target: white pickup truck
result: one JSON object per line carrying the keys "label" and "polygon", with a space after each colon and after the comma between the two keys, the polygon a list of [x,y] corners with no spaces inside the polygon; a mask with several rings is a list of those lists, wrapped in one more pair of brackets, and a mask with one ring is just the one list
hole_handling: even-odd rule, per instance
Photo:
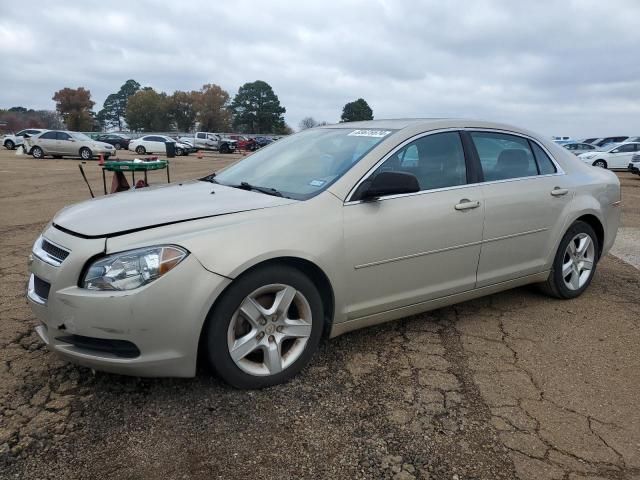
{"label": "white pickup truck", "polygon": [[35,136],[47,130],[43,129],[37,129],[25,129],[20,131],[15,134],[6,135],[2,137],[2,144],[7,150],[12,150],[19,146],[23,144],[25,136],[28,137]]}
{"label": "white pickup truck", "polygon": [[237,143],[235,140],[214,133],[206,132],[197,132],[192,136],[183,136],[178,138],[179,141],[189,144],[198,149],[209,150],[217,150],[221,153],[232,153],[236,151]]}

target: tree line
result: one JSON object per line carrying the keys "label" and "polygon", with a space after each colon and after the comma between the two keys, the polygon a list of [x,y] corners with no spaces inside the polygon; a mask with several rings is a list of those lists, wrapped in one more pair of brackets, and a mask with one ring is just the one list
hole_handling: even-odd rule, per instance
{"label": "tree line", "polygon": [[[139,82],[129,79],[115,92],[107,96],[100,111],[94,112],[95,103],[91,98],[91,92],[84,88],[64,88],[54,93],[53,98],[57,111],[40,111],[36,114],[21,107],[15,107],[6,111],[0,110],[0,122],[7,114],[12,120],[6,124],[9,129],[15,130],[28,127],[41,128],[61,128],[62,122],[69,130],[84,131],[128,130],[137,132],[162,131],[191,131],[197,126],[202,131],[235,131],[243,133],[273,133],[280,134],[291,133],[292,129],[285,123],[284,116],[285,110],[269,83],[259,80],[242,85],[232,100],[229,93],[216,84],[205,84],[198,90],[191,91],[159,92],[150,87],[142,87]],[[342,122],[373,119],[373,113],[366,101],[360,98],[344,106],[341,118]],[[306,117],[299,124],[300,130],[328,123],[315,121],[312,117]],[[23,125],[18,126],[15,117],[21,117]]]}

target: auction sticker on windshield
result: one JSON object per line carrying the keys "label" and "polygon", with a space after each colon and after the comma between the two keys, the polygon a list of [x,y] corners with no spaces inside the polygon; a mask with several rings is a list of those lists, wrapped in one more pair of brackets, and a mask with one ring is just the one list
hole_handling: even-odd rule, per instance
{"label": "auction sticker on windshield", "polygon": [[350,136],[358,136],[365,137],[382,138],[390,134],[392,131],[382,130],[354,130],[347,135]]}

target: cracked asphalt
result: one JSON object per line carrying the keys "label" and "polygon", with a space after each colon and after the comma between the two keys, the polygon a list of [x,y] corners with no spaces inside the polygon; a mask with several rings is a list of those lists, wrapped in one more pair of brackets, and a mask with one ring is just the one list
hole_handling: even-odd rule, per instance
{"label": "cracked asphalt", "polygon": [[[74,160],[35,161],[3,150],[0,154],[0,285],[0,478],[59,479],[361,478],[426,479],[591,479],[640,479],[640,270],[632,266],[640,248],[640,177],[623,173],[623,237],[612,254],[602,260],[590,289],[580,298],[569,302],[550,299],[529,286],[352,333],[323,343],[312,364],[290,383],[260,391],[235,391],[203,371],[194,379],[142,379],[103,374],[62,362],[46,350],[33,331],[35,322],[24,299],[28,255],[33,241],[55,212],[65,205],[89,197]],[[186,179],[215,170],[234,157],[209,154],[204,159],[184,158],[172,162],[173,179]],[[96,191],[101,185],[96,167],[90,163],[88,176]]]}

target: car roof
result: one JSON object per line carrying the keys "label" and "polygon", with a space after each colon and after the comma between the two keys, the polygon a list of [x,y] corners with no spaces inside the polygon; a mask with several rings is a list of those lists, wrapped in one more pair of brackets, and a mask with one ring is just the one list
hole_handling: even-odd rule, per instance
{"label": "car roof", "polygon": [[317,127],[323,129],[339,128],[350,129],[384,129],[401,131],[405,135],[411,135],[432,130],[445,129],[482,129],[501,130],[531,136],[539,140],[543,139],[544,137],[528,130],[518,127],[512,125],[489,121],[459,118],[415,118],[413,119],[403,118],[401,119],[386,119],[340,123],[336,124]]}

